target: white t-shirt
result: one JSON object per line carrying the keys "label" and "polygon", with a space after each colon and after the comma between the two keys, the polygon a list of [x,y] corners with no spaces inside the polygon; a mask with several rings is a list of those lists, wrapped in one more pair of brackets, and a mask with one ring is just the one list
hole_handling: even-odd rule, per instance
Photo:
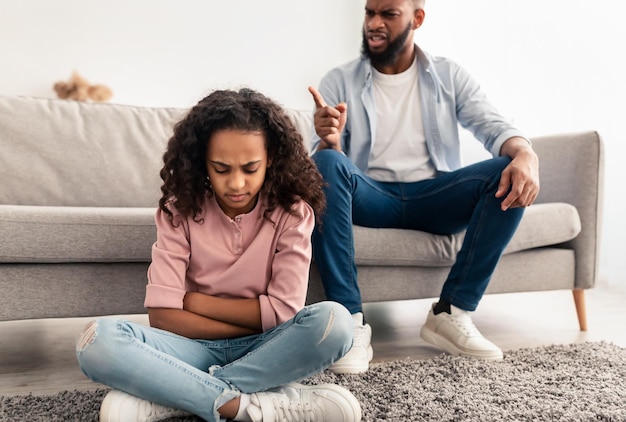
{"label": "white t-shirt", "polygon": [[410,68],[399,74],[382,74],[373,68],[373,88],[376,106],[377,118],[377,128],[372,143],[367,174],[375,180],[389,182],[413,182],[434,177],[436,172],[430,158],[425,138],[419,94],[417,61],[414,61]]}

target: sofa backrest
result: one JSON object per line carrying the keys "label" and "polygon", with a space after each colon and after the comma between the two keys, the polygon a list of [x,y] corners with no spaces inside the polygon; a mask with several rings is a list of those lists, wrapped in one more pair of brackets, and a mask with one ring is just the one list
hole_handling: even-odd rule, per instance
{"label": "sofa backrest", "polygon": [[[162,165],[162,156],[175,123],[182,118],[187,110],[180,108],[141,107],[106,103],[90,103],[52,99],[0,96],[0,204],[23,205],[120,207],[156,207],[160,192],[161,180],[158,173]],[[288,110],[308,146],[310,140],[312,113]]]}

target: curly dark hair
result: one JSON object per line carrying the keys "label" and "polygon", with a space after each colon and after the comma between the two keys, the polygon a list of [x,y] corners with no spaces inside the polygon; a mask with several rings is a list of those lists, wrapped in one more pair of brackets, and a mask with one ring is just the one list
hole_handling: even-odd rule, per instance
{"label": "curly dark hair", "polygon": [[217,90],[201,100],[174,127],[174,132],[168,143],[166,151],[163,156],[164,165],[160,171],[162,196],[159,201],[159,208],[165,212],[173,224],[173,215],[166,205],[170,202],[183,215],[197,220],[206,196],[214,194],[207,179],[208,175],[206,160],[208,142],[215,132],[225,130],[259,131],[264,135],[268,158],[273,163],[267,169],[261,192],[267,197],[268,207],[265,212],[265,219],[278,205],[289,213],[297,200],[304,200],[312,207],[318,220],[325,207],[325,197],[322,189],[324,184],[323,179],[305,148],[302,138],[288,114],[279,104],[260,93],[248,88],[237,90]]}

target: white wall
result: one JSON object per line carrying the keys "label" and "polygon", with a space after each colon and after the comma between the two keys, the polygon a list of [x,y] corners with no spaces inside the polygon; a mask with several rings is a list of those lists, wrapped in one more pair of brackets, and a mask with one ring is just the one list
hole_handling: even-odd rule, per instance
{"label": "white wall", "polygon": [[352,56],[360,44],[361,5],[352,1],[318,0],[238,0],[226,1],[204,0],[0,0],[0,93],[55,97],[52,85],[59,80],[67,80],[75,69],[90,82],[107,84],[114,92],[113,102],[155,106],[190,106],[214,88],[234,88],[243,85],[258,89],[291,107],[313,109],[307,85],[317,83],[326,70]]}
{"label": "white wall", "polygon": [[[234,0],[227,2],[207,0],[0,0],[0,94],[54,97],[53,82],[67,79],[75,69],[91,82],[108,84],[114,91],[113,102],[157,106],[190,106],[212,89],[246,85],[264,92],[289,107],[309,110],[312,106],[306,85],[316,85],[328,68],[358,56],[364,0]],[[601,269],[602,283],[626,283],[626,260],[622,258],[622,243],[626,237],[626,206],[620,181],[626,180],[626,167],[621,162],[626,150],[622,140],[623,102],[626,97],[626,80],[621,58],[626,32],[621,22],[626,6],[620,1],[540,0],[514,1],[490,0],[427,0],[427,17],[415,40],[430,53],[452,57],[468,69],[483,86],[494,103],[529,136],[593,129],[599,131],[606,143],[606,189]],[[468,160],[478,159],[483,152],[473,146],[467,149]]]}

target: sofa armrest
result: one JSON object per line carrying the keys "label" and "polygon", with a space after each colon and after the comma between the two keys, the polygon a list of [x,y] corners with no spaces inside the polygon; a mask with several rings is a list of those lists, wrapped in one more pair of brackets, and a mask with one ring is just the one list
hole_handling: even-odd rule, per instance
{"label": "sofa armrest", "polygon": [[604,149],[602,139],[596,131],[591,131],[538,137],[532,139],[533,146],[539,157],[541,191],[537,199],[537,203],[564,202],[572,204],[577,208],[581,221],[581,233],[574,239],[564,245],[573,248],[576,253],[576,273],[575,288],[586,289],[594,286],[598,275],[599,252],[602,216],[604,173]]}

